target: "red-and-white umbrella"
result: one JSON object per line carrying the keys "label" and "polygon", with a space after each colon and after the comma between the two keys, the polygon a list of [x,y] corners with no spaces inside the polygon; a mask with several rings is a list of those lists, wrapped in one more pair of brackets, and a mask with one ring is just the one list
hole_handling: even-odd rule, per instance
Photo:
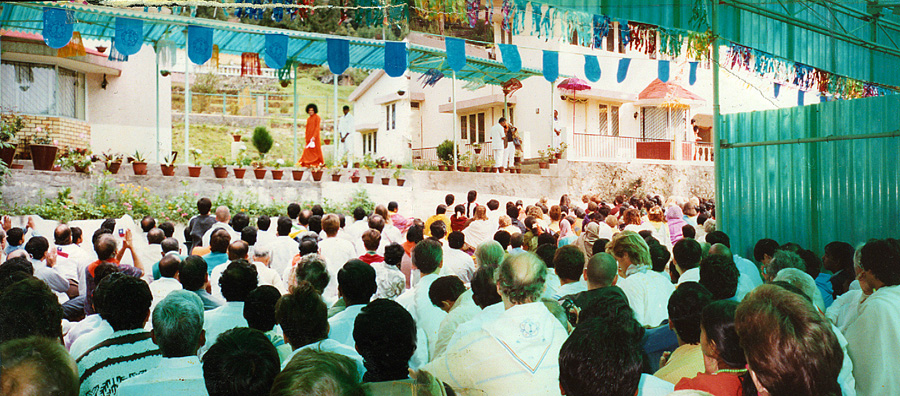
{"label": "red-and-white umbrella", "polygon": [[574,101],[575,97],[575,93],[578,91],[591,89],[591,87],[587,82],[576,77],[572,77],[564,80],[557,86],[559,89],[570,90],[572,91],[573,103],[573,131],[574,133],[575,121],[575,103]]}

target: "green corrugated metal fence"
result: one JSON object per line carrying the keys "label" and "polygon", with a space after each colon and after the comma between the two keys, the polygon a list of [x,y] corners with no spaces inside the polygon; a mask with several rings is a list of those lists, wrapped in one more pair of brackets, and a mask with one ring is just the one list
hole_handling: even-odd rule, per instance
{"label": "green corrugated metal fence", "polygon": [[793,242],[821,254],[823,246],[832,241],[842,241],[855,244],[871,238],[900,237],[900,110],[900,95],[842,101],[770,111],[722,115],[720,130],[724,143],[717,166],[722,176],[717,188],[721,194],[721,201],[717,206],[717,218],[730,238],[736,253],[749,255],[757,239],[772,238],[780,243]]}

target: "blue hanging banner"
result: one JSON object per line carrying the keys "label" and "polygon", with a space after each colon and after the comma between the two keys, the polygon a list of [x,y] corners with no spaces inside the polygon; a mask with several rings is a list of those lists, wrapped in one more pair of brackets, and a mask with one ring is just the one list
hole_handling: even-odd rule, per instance
{"label": "blue hanging banner", "polygon": [[803,106],[804,104],[804,91],[800,90],[799,92],[798,90],[798,106]]}
{"label": "blue hanging banner", "polygon": [[387,41],[385,44],[385,50],[384,69],[387,75],[391,77],[399,77],[403,75],[407,69],[408,59],[408,54],[406,44],[405,42],[395,42]]}
{"label": "blue hanging banner", "polygon": [[690,85],[694,85],[696,83],[697,77],[697,71],[699,62],[690,62],[689,83]]}
{"label": "blue hanging banner", "polygon": [[466,64],[465,43],[463,39],[447,37],[445,40],[447,61],[450,68],[455,71],[458,72],[462,70]]}
{"label": "blue hanging banner", "polygon": [[349,66],[349,41],[344,39],[338,39],[326,38],[327,48],[327,58],[330,71],[334,74],[338,75],[343,73]]}
{"label": "blue hanging banner", "polygon": [[596,82],[600,79],[601,75],[601,71],[597,57],[593,55],[584,55],[585,62],[584,69],[586,78],[592,82]]}
{"label": "blue hanging banner", "polygon": [[545,79],[549,82],[554,83],[559,75],[558,54],[557,52],[544,50],[543,53],[543,75]]}
{"label": "blue hanging banner", "polygon": [[265,47],[264,60],[268,68],[280,69],[285,66],[287,58],[288,36],[280,34],[265,34]]}
{"label": "blue hanging banner", "polygon": [[779,96],[780,92],[781,84],[778,83],[774,83],[774,97],[776,98]]}
{"label": "blue hanging banner", "polygon": [[213,30],[210,28],[190,25],[192,26],[188,26],[188,56],[191,61],[198,65],[202,65],[211,58],[213,46],[212,41]]}
{"label": "blue hanging banner", "polygon": [[627,58],[621,58],[619,62],[617,74],[617,82],[622,83],[626,79],[631,59]]}
{"label": "blue hanging banner", "polygon": [[74,24],[69,23],[67,13],[65,10],[53,8],[43,8],[43,29],[42,34],[45,42],[50,48],[58,49],[63,47],[68,44],[72,37]]}
{"label": "blue hanging banner", "polygon": [[140,50],[143,43],[144,34],[143,29],[143,21],[139,19],[123,18],[116,18],[115,25],[115,46],[117,51],[126,56],[135,54]]}
{"label": "blue hanging banner", "polygon": [[500,49],[503,63],[510,72],[515,73],[519,72],[521,69],[521,58],[518,49],[516,45],[506,44],[499,44]]}
{"label": "blue hanging banner", "polygon": [[670,62],[667,60],[658,60],[658,78],[663,82],[668,82],[670,77]]}

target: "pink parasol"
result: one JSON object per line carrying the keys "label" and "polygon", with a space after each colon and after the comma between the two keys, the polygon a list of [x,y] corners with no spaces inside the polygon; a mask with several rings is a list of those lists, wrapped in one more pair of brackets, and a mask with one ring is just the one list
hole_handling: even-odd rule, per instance
{"label": "pink parasol", "polygon": [[573,123],[572,125],[574,133],[575,123],[575,104],[574,100],[575,98],[575,93],[578,91],[591,89],[591,86],[585,81],[575,77],[564,79],[557,87],[560,89],[568,90],[572,90],[573,105]]}

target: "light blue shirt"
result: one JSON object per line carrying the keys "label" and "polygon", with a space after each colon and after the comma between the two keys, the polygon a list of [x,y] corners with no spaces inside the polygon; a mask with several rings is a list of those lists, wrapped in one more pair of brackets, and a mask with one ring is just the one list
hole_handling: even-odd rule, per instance
{"label": "light blue shirt", "polygon": [[329,319],[330,330],[329,333],[328,338],[336,341],[351,347],[355,345],[355,341],[353,337],[354,324],[356,318],[365,304],[358,304],[347,307],[346,309],[330,318]]}
{"label": "light blue shirt", "polygon": [[331,339],[323,339],[323,340],[303,346],[293,351],[282,363],[282,370],[296,354],[303,350],[311,349],[324,352],[330,352],[342,355],[350,358],[356,363],[360,381],[366,371],[366,370],[363,364],[363,359],[354,348],[348,346]]}
{"label": "light blue shirt", "polygon": [[213,269],[217,266],[229,262],[228,258],[227,253],[211,252],[201,257],[206,261],[208,268],[208,274],[212,274]]}
{"label": "light blue shirt", "polygon": [[134,396],[157,395],[179,396],[181,395],[202,396],[208,395],[206,388],[200,359],[196,356],[174,358],[163,358],[158,366],[149,370],[144,373],[126,380],[120,383],[117,392],[117,396]]}
{"label": "light blue shirt", "polygon": [[204,318],[203,329],[204,327],[207,342],[201,349],[201,357],[215,343],[218,336],[223,333],[231,329],[239,327],[248,327],[248,324],[243,315],[244,305],[244,301],[231,301],[218,308],[204,312]]}

